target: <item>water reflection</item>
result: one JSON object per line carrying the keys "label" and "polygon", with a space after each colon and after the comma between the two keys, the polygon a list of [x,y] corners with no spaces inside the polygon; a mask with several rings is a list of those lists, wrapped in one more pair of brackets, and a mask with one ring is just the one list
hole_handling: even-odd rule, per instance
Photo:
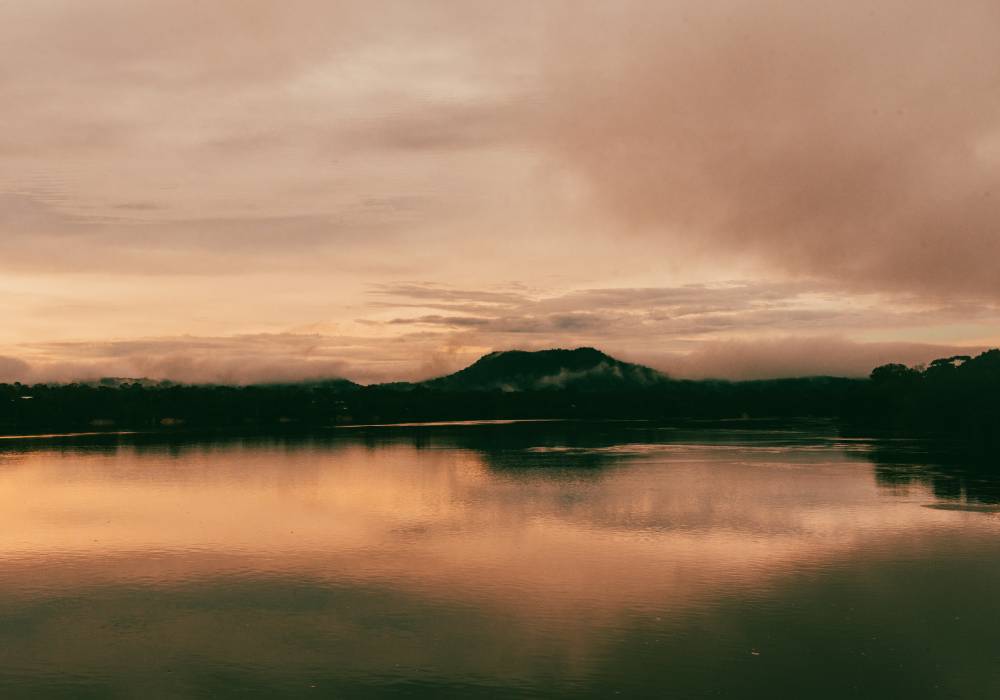
{"label": "water reflection", "polygon": [[972,504],[1000,504],[1000,459],[993,455],[967,454],[962,452],[959,445],[910,440],[883,440],[873,442],[869,454],[874,464],[875,477],[880,485],[905,493],[913,485],[930,490],[937,499]]}
{"label": "water reflection", "polygon": [[[0,687],[5,697],[289,695],[356,696],[549,696],[776,695],[776,689],[811,696],[898,694],[938,685],[942,695],[983,697],[983,689],[1000,691],[995,653],[1000,635],[980,622],[1000,612],[991,589],[1000,583],[1000,520],[994,512],[923,507],[943,503],[931,475],[941,471],[911,446],[909,462],[880,442],[846,441],[816,427],[762,431],[703,430],[636,423],[370,429],[299,438],[220,438],[190,442],[141,436],[5,443],[0,462]],[[960,504],[972,499],[966,476]],[[976,497],[990,487],[977,477]]]}

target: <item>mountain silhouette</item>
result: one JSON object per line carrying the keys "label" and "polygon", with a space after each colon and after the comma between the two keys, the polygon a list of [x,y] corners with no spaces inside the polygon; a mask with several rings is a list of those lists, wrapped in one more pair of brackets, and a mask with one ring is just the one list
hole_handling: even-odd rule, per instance
{"label": "mountain silhouette", "polygon": [[958,355],[937,359],[924,368],[892,364],[876,367],[869,378],[810,377],[736,382],[674,379],[645,366],[623,362],[591,347],[573,349],[492,352],[459,372],[423,382],[361,385],[341,379],[235,385],[215,384],[181,384],[157,380],[111,377],[96,381],[61,384],[0,384],[0,435],[103,429],[126,430],[311,429],[350,424],[553,418],[588,419],[719,419],[834,418],[846,435],[896,434],[925,436],[962,445],[961,452],[995,460],[1000,432],[1000,350],[990,350],[978,356]]}
{"label": "mountain silhouette", "polygon": [[504,391],[509,392],[566,389],[586,391],[626,390],[644,388],[669,382],[667,376],[651,368],[618,360],[594,348],[582,347],[574,349],[556,349],[537,351],[500,351],[487,354],[468,367],[452,374],[420,383],[427,388],[451,391]]}

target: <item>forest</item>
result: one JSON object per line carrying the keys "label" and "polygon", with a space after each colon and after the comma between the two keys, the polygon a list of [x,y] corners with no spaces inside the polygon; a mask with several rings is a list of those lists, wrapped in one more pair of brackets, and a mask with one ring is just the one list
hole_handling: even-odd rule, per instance
{"label": "forest", "polygon": [[938,359],[921,368],[892,363],[875,368],[868,379],[817,377],[752,381],[682,380],[665,378],[652,382],[566,384],[516,390],[439,381],[363,386],[344,380],[272,385],[187,385],[165,382],[131,381],[60,384],[0,384],[0,433],[8,435],[58,431],[169,430],[313,430],[339,425],[464,420],[529,419],[743,419],[822,418],[838,421],[846,434],[947,435],[989,447],[996,446],[1000,423],[1000,350],[992,349],[975,357],[959,356]]}

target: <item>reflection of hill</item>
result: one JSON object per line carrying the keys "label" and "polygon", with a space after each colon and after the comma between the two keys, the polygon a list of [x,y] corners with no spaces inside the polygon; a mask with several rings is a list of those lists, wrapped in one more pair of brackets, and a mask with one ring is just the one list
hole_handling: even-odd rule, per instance
{"label": "reflection of hill", "polygon": [[[706,687],[727,697],[745,697],[748,682],[777,696],[842,698],[862,687],[880,697],[918,696],[937,677],[953,678],[954,697],[979,697],[982,675],[965,670],[992,669],[996,633],[981,620],[995,618],[998,550],[992,519],[926,509],[877,489],[859,458],[868,442],[848,454],[831,434],[776,426],[754,431],[633,422],[344,429],[307,437],[210,436],[198,441],[157,436],[94,437],[65,441],[0,441],[0,504],[5,526],[0,532],[0,649],[0,694],[15,673],[41,697],[80,697],[223,696],[226,683],[247,695],[278,697],[698,697]],[[815,679],[832,667],[851,670],[817,687]],[[905,457],[918,466],[924,458],[916,451]]]}
{"label": "reflection of hill", "polygon": [[877,484],[887,488],[904,489],[912,485],[919,485],[929,488],[938,499],[985,504],[1000,504],[1000,470],[997,456],[969,455],[961,445],[929,441],[885,440],[874,442],[868,456],[873,462]]}
{"label": "reflection of hill", "polygon": [[678,421],[523,421],[453,425],[374,426],[282,434],[217,432],[179,433],[87,434],[76,436],[0,440],[0,455],[16,456],[37,453],[111,455],[123,450],[140,457],[170,458],[172,470],[187,469],[189,462],[199,463],[215,454],[258,448],[279,449],[290,454],[337,453],[360,447],[370,451],[399,447],[427,451],[457,451],[470,453],[494,474],[514,476],[535,471],[546,479],[598,479],[603,471],[640,459],[683,459],[687,451],[738,449],[742,459],[752,460],[792,447],[800,460],[812,455],[821,461],[836,442],[844,459],[871,461],[877,483],[884,488],[904,489],[910,485],[926,487],[942,500],[1000,505],[1000,472],[996,456],[970,455],[956,442],[877,439],[840,443],[830,423],[814,422]]}

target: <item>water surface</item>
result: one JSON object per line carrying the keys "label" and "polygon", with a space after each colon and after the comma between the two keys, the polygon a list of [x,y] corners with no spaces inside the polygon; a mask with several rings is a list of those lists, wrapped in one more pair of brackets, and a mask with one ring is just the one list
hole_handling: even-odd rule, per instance
{"label": "water surface", "polygon": [[762,430],[686,429],[642,423],[515,424],[348,429],[306,438],[169,439],[137,435],[5,440],[0,448],[0,697],[338,697],[1000,697],[1000,491],[988,468],[947,463],[916,442],[842,439],[821,426]]}

